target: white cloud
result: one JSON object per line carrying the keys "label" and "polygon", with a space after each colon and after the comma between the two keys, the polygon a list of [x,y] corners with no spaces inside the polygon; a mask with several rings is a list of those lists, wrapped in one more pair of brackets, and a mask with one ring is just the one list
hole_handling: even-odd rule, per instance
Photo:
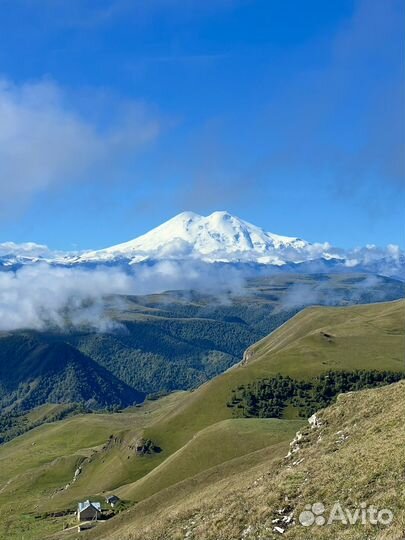
{"label": "white cloud", "polygon": [[[192,260],[163,260],[153,264],[142,264],[124,268],[101,266],[94,268],[55,266],[44,263],[26,265],[15,271],[0,271],[0,330],[7,331],[26,329],[44,330],[49,327],[64,329],[84,326],[97,331],[111,331],[117,328],[118,323],[111,319],[108,311],[111,306],[119,310],[122,306],[118,299],[105,299],[113,295],[137,295],[158,293],[169,290],[198,290],[215,295],[217,301],[229,302],[229,293],[243,295],[247,277],[268,276],[275,270],[271,267],[258,269],[240,266],[207,264],[201,261]],[[291,287],[284,298],[283,308],[290,309],[312,304],[336,304],[345,299],[345,290],[331,292],[327,282],[321,281],[317,286],[309,286],[304,284]],[[378,252],[377,248],[358,250],[356,257],[363,258],[367,254],[369,263],[378,263],[378,272],[387,275],[400,275],[403,268],[402,258],[397,260],[397,249],[393,246],[393,259],[380,258],[383,252]],[[350,302],[364,301],[362,296],[364,291],[379,284],[381,279],[371,275],[350,292]],[[315,260],[313,272],[326,270],[321,264],[319,269]],[[31,245],[32,250],[46,247]],[[383,288],[380,299],[384,299]],[[356,259],[354,265],[360,262]]]}
{"label": "white cloud", "polygon": [[15,272],[0,272],[0,330],[33,329],[41,330],[49,326],[55,326],[63,328],[70,323],[74,326],[85,325],[95,329],[104,330],[114,326],[105,314],[102,300],[106,295],[130,293],[134,286],[131,278],[121,271],[112,269],[106,270],[91,270],[64,268],[55,268],[44,264],[31,266],[26,266]]}
{"label": "white cloud", "polygon": [[242,291],[249,275],[255,273],[247,268],[237,268],[231,265],[223,265],[219,266],[197,260],[191,259],[189,260],[163,260],[156,263],[152,266],[144,265],[134,265],[133,270],[137,294],[148,294],[157,293],[169,290],[199,290],[217,295],[219,301],[229,292],[233,293]]}
{"label": "white cloud", "polygon": [[24,204],[38,192],[69,182],[83,180],[85,174],[91,171],[93,177],[104,170],[107,164],[113,164],[124,156],[131,156],[144,144],[158,136],[160,127],[157,119],[149,116],[144,106],[136,103],[126,103],[119,107],[110,103],[111,110],[104,117],[104,126],[83,117],[78,108],[72,107],[65,93],[57,84],[47,81],[35,82],[18,86],[4,79],[0,83],[0,213],[14,210],[17,204]]}
{"label": "white cloud", "polygon": [[[233,292],[243,289],[244,279],[243,273],[231,268],[219,270],[210,265],[196,262],[179,262],[165,261],[152,266],[137,266],[129,273],[117,268],[100,267],[93,269],[51,266],[45,263],[24,266],[16,271],[0,271],[0,330],[7,331],[23,329],[43,330],[50,327],[64,328],[85,326],[97,331],[111,331],[120,326],[108,316],[105,298],[114,295],[129,295],[155,293],[175,289],[198,289],[214,293],[221,299],[221,294],[232,289]],[[117,300],[117,308],[123,307]]]}
{"label": "white cloud", "polygon": [[38,244],[33,242],[17,243],[9,241],[11,242],[6,242],[0,243],[0,256],[15,256],[38,257],[44,257],[51,256],[51,253],[49,249],[46,245]]}
{"label": "white cloud", "polygon": [[[287,310],[301,308],[312,305],[329,305],[334,306],[338,305],[363,303],[368,300],[368,294],[371,290],[374,301],[382,301],[386,300],[388,291],[383,290],[384,282],[380,276],[370,274],[355,282],[356,283],[346,288],[342,285],[340,288],[335,285],[331,285],[328,281],[322,281],[309,284],[301,283],[293,284],[286,292],[281,301],[282,308]],[[345,276],[350,279],[349,275]]]}

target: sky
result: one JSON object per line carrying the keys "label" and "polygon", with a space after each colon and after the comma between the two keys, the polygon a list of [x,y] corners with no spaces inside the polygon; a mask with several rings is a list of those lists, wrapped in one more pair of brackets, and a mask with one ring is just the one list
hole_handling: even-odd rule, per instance
{"label": "sky", "polygon": [[136,237],[186,209],[206,215],[216,210],[226,210],[269,231],[343,247],[395,243],[405,248],[405,110],[404,39],[405,3],[401,0],[306,0],[147,0],[0,0],[0,242],[37,242],[55,249],[71,250],[106,247]]}

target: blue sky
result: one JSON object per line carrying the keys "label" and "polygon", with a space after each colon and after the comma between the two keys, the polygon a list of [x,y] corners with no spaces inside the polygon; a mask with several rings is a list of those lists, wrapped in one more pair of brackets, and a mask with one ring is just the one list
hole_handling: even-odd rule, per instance
{"label": "blue sky", "polygon": [[403,33],[404,7],[402,0],[342,0],[331,2],[320,0],[149,0],[145,3],[126,0],[42,0],[40,9],[34,0],[0,0],[0,241],[33,241],[62,249],[100,248],[133,238],[185,209],[205,214],[225,209],[272,232],[343,246],[396,243],[404,247],[405,167]]}

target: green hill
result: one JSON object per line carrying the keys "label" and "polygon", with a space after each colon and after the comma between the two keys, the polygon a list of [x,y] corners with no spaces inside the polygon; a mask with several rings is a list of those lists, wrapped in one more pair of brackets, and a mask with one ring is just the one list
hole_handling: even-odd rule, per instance
{"label": "green hill", "polygon": [[253,419],[247,421],[242,419],[234,419],[216,423],[198,432],[191,440],[161,463],[148,474],[136,483],[136,492],[133,491],[133,486],[123,487],[117,491],[123,498],[134,497],[138,499],[143,499],[172,485],[233,459],[249,454],[266,447],[275,446],[291,438],[298,428],[302,425],[302,421],[293,421]]}
{"label": "green hill", "polygon": [[46,343],[38,337],[23,334],[7,334],[0,337],[0,404],[3,409],[3,415],[5,408],[24,411],[46,403],[61,403],[84,402],[100,407],[115,403],[122,406],[126,406],[143,401],[145,395],[135,390],[119,380],[105,369],[73,347],[63,342]]}
{"label": "green hill", "polygon": [[[51,538],[75,538],[74,531],[60,532],[65,524],[73,523],[74,516],[54,517],[52,513],[73,510],[77,501],[89,497],[103,501],[104,494],[114,492],[135,508],[126,511],[89,533],[90,537],[130,539],[140,530],[140,538],[171,538],[162,532],[160,537],[148,532],[148,526],[159,532],[161,524],[173,532],[172,538],[180,538],[176,528],[194,503],[194,511],[244,485],[248,487],[254,478],[277,473],[279,459],[286,455],[292,436],[306,421],[294,419],[293,411],[284,419],[232,418],[233,410],[226,405],[235,387],[279,374],[309,380],[331,370],[376,370],[403,371],[405,343],[405,301],[343,308],[308,308],[272,334],[249,349],[242,364],[231,369],[193,391],[178,393],[135,409],[115,414],[93,414],[81,415],[35,429],[0,447],[0,522],[0,535],[15,540],[25,534],[34,540],[46,537],[45,532],[60,531]],[[161,451],[139,456],[136,450],[140,440],[149,440]],[[8,470],[1,464],[9,461],[15,455],[15,464]],[[244,523],[245,516],[237,518],[237,524]],[[81,473],[72,481],[78,466]],[[171,523],[164,521],[170,515]]]}
{"label": "green hill", "polygon": [[[156,441],[163,448],[173,452],[185,444],[196,432],[214,423],[232,417],[232,410],[226,405],[232,394],[232,390],[241,385],[281,373],[302,379],[309,379],[321,373],[331,370],[375,370],[404,371],[405,329],[405,301],[358,306],[343,308],[309,308],[301,312],[286,324],[248,350],[242,364],[217,377],[193,392],[188,400],[183,402],[181,409],[147,431],[147,436]],[[325,333],[333,336],[333,343],[324,337]]]}
{"label": "green hill", "polygon": [[123,331],[103,334],[75,331],[56,336],[58,340],[66,341],[94,360],[132,388],[148,393],[163,392],[195,388],[226,370],[241,359],[244,352],[248,347],[270,333],[307,305],[346,305],[393,300],[405,297],[405,284],[394,279],[363,274],[281,275],[250,279],[240,291],[216,296],[195,291],[169,291],[164,293],[144,296],[112,298],[109,303],[108,312],[112,319],[123,325]]}
{"label": "green hill", "polygon": [[[405,500],[403,494],[403,474],[405,463],[405,425],[403,420],[405,408],[405,381],[386,387],[341,395],[336,404],[317,413],[317,428],[305,427],[295,439],[293,456],[273,462],[266,461],[245,473],[239,470],[225,482],[220,480],[208,488],[199,486],[198,481],[184,493],[181,484],[177,485],[178,496],[174,490],[165,492],[165,496],[158,499],[160,506],[151,498],[105,526],[94,530],[90,537],[94,539],[111,540],[177,540],[182,539],[227,540],[243,538],[249,540],[276,540],[281,537],[293,540],[366,540],[399,540],[403,538],[405,523]],[[322,516],[328,521],[335,504],[339,503],[344,512],[361,515],[363,508],[388,509],[393,513],[393,522],[372,524],[367,519],[363,525],[361,517],[354,523],[336,521],[324,526],[314,525],[307,527],[300,524],[300,514],[315,503],[322,503],[324,510]],[[153,506],[149,514],[145,506],[148,501]],[[282,535],[274,527],[281,527]]]}
{"label": "green hill", "polygon": [[46,404],[37,407],[29,411],[13,410],[4,411],[0,416],[0,444],[12,440],[13,438],[45,423],[54,422],[81,412],[84,412],[84,408],[80,404],[68,403],[62,403],[60,404]]}

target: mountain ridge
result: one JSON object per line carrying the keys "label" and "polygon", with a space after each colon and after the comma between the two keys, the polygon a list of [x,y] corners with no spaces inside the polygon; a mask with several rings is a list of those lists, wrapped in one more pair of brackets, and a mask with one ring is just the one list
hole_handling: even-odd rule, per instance
{"label": "mountain ridge", "polygon": [[364,271],[405,279],[405,254],[398,246],[390,244],[384,248],[371,245],[347,250],[335,247],[328,243],[312,243],[297,237],[282,236],[265,230],[225,211],[215,211],[207,217],[188,211],[181,213],[142,235],[128,241],[102,249],[75,253],[51,252],[45,246],[29,243],[19,245],[9,242],[0,245],[0,267],[4,270],[14,270],[27,264],[46,263],[53,265],[72,266],[117,265],[132,266],[142,264],[151,265],[165,261],[252,266],[277,270],[310,272],[327,271],[334,267],[338,271]]}
{"label": "mountain ridge", "polygon": [[99,408],[113,404],[126,406],[142,402],[146,394],[127,385],[88,356],[66,342],[59,340],[48,342],[41,337],[27,333],[20,333],[0,335],[0,406],[5,409],[24,411],[29,410],[36,406],[51,402],[56,403],[88,402]]}

